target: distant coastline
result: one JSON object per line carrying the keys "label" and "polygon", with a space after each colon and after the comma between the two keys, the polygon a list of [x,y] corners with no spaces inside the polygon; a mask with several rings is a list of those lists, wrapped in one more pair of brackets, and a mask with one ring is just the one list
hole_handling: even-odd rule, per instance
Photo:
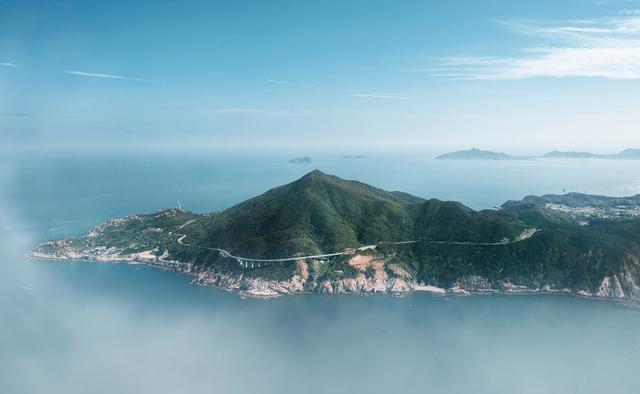
{"label": "distant coastline", "polygon": [[518,156],[505,153],[482,150],[475,148],[467,150],[462,150],[443,154],[436,157],[437,160],[521,160],[544,159],[597,159],[620,160],[640,160],[640,149],[626,149],[620,152],[611,154],[598,154],[589,152],[571,151],[552,151],[540,156]]}

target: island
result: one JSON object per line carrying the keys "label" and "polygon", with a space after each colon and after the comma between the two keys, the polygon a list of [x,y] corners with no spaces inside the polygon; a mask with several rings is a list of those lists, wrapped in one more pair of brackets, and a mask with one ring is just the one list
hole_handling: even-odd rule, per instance
{"label": "island", "polygon": [[311,164],[312,162],[312,161],[311,157],[307,156],[304,157],[294,158],[288,161],[289,163],[298,164]]}
{"label": "island", "polygon": [[598,158],[598,155],[589,152],[569,151],[551,151],[542,156],[542,158],[556,159],[563,158],[575,159],[576,158]]}
{"label": "island", "polygon": [[497,209],[475,211],[457,202],[423,198],[397,191],[389,192],[357,181],[347,180],[315,170],[299,179],[221,211],[201,214],[179,208],[165,209],[155,213],[112,219],[91,229],[82,237],[48,241],[35,247],[29,255],[42,259],[77,262],[144,264],[193,276],[193,284],[217,287],[252,297],[268,297],[305,292],[334,293],[401,293],[423,291],[441,295],[498,294],[567,294],[640,304],[640,197],[606,197],[573,193],[564,195],[529,196],[519,201],[507,201]]}
{"label": "island", "polygon": [[509,160],[518,159],[517,157],[509,155],[504,153],[487,151],[474,148],[469,150],[464,150],[443,154],[435,158],[441,160]]}

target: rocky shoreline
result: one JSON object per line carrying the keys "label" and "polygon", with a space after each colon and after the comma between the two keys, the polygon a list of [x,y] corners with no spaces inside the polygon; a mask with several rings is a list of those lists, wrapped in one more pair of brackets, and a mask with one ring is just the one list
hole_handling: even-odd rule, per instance
{"label": "rocky shoreline", "polygon": [[[634,276],[630,272],[621,279],[616,275],[604,279],[596,292],[553,287],[548,285],[535,288],[504,282],[493,284],[481,277],[472,275],[462,278],[449,287],[444,288],[417,282],[407,272],[397,271],[398,276],[390,276],[383,270],[375,270],[373,275],[366,276],[363,271],[351,278],[316,280],[308,274],[308,262],[298,261],[298,271],[287,280],[270,280],[246,274],[208,268],[201,270],[188,263],[171,260],[144,252],[128,255],[121,255],[113,250],[106,250],[99,254],[91,255],[64,248],[59,243],[55,254],[41,252],[36,249],[27,254],[32,258],[58,261],[127,264],[136,265],[141,264],[194,277],[190,284],[215,287],[230,292],[236,293],[242,297],[263,299],[303,293],[338,294],[385,294],[402,295],[412,292],[423,292],[438,296],[505,295],[543,295],[547,294],[575,296],[585,298],[614,301],[640,307],[640,286],[634,282]],[[629,266],[634,266],[633,262],[629,262]]]}

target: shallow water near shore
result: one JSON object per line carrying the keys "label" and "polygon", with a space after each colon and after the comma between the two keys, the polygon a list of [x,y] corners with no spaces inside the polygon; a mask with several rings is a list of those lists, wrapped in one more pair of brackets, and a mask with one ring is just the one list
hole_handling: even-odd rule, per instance
{"label": "shallow water near shore", "polygon": [[289,156],[231,157],[141,155],[89,155],[5,158],[0,175],[0,202],[4,213],[0,219],[0,314],[0,393],[167,393],[256,392],[271,393],[382,392],[569,393],[635,393],[640,385],[640,311],[608,302],[557,296],[436,297],[419,292],[401,297],[305,294],[269,300],[244,299],[219,290],[188,285],[191,278],[142,266],[51,262],[28,259],[24,253],[41,240],[82,234],[92,226],[112,216],[151,212],[178,204],[198,212],[219,210],[296,178],[315,168],[349,179],[356,179],[390,190],[400,190],[428,198],[457,199],[478,210],[529,194],[560,193],[564,190],[620,195],[640,193],[640,161],[574,160],[545,160],[502,162],[439,162],[420,156],[389,156],[347,160],[329,154],[315,157],[313,166],[287,164]]}

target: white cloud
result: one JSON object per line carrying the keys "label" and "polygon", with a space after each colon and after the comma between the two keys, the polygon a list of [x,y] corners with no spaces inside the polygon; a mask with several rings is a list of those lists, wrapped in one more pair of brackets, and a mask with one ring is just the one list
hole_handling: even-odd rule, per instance
{"label": "white cloud", "polygon": [[0,62],[0,66],[16,68],[19,66],[15,64],[14,63],[6,62]]}
{"label": "white cloud", "polygon": [[347,95],[352,97],[371,98],[390,99],[405,100],[409,100],[413,97],[404,95],[392,93],[370,92],[368,93],[350,93]]}
{"label": "white cloud", "polygon": [[627,10],[614,17],[568,21],[561,24],[526,24],[514,22],[502,22],[503,26],[518,33],[544,39],[554,43],[543,47],[523,48],[517,55],[504,57],[465,56],[442,59],[441,64],[445,68],[433,76],[448,76],[457,79],[508,80],[541,77],[591,77],[622,80],[627,79],[640,79],[640,15],[634,10]]}
{"label": "white cloud", "polygon": [[64,72],[68,74],[80,76],[84,77],[105,78],[109,79],[130,80],[143,81],[143,79],[139,78],[125,76],[119,75],[108,74],[98,73],[93,73],[75,70],[65,70]]}

